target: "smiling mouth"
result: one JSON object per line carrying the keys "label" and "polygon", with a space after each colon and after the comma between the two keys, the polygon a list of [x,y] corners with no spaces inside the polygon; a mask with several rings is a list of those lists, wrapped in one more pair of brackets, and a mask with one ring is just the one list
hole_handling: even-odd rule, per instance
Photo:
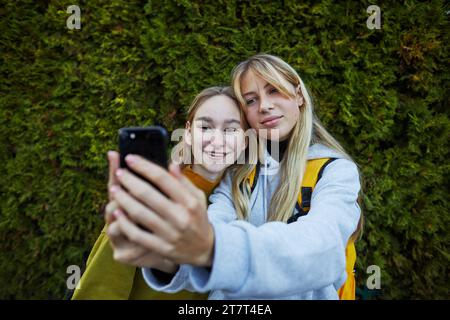
{"label": "smiling mouth", "polygon": [[209,157],[214,158],[222,158],[227,157],[225,156],[229,153],[219,152],[211,151],[209,152],[205,152]]}

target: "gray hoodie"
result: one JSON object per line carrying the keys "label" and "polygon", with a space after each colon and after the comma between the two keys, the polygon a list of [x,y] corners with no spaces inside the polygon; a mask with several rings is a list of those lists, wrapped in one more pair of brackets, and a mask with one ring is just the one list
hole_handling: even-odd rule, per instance
{"label": "gray hoodie", "polygon": [[267,212],[271,197],[279,182],[279,164],[266,152],[266,162],[260,171],[257,183],[250,200],[251,213],[248,221],[237,220],[231,192],[232,182],[230,174],[226,175],[209,199],[208,216],[215,233],[214,253],[212,269],[188,265],[182,265],[169,283],[163,283],[147,268],[142,269],[144,277],[149,286],[156,290],[172,293],[185,289],[198,292],[210,292],[209,299],[338,299],[337,291],[345,282],[347,276],[346,269],[345,248],[350,237],[356,229],[360,215],[360,210],[357,201],[360,184],[358,171],[356,165],[331,149],[319,144],[309,147],[308,159],[331,157],[339,158],[326,167],[312,194],[310,212],[295,222],[288,224],[281,222],[266,222]]}

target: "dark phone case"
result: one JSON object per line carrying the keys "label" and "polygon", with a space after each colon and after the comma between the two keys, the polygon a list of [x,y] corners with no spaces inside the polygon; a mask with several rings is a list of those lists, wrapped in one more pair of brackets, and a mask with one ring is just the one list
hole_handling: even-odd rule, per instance
{"label": "dark phone case", "polygon": [[[158,126],[152,126],[148,127],[132,127],[119,129],[119,142],[120,164],[120,168],[126,168],[131,171],[132,171],[127,165],[125,159],[126,155],[131,154],[137,154],[153,162],[162,167],[167,169],[168,165],[167,156],[168,134],[165,128]],[[134,172],[138,176],[142,179],[146,180],[144,177]],[[134,134],[134,139],[131,138],[131,134]]]}
{"label": "dark phone case", "polygon": [[[126,155],[131,154],[139,155],[149,160],[166,169],[168,166],[167,156],[168,134],[165,128],[158,126],[152,126],[148,127],[132,127],[119,129],[119,142],[120,164],[120,168],[126,168],[131,171],[142,180],[148,181],[146,178],[130,169],[126,163],[125,159]],[[141,228],[149,232],[153,232],[139,224],[136,224]],[[162,191],[151,182],[150,182],[157,190]],[[131,139],[132,132],[135,136],[135,139]]]}

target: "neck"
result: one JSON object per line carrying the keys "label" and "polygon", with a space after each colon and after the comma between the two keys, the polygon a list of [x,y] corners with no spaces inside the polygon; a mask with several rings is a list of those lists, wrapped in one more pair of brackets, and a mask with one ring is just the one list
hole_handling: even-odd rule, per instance
{"label": "neck", "polygon": [[194,172],[199,175],[203,178],[211,182],[212,182],[216,181],[219,178],[223,171],[217,173],[215,172],[211,172],[206,169],[202,166],[197,164],[193,164],[191,167],[193,172]]}
{"label": "neck", "polygon": [[272,158],[278,162],[280,162],[283,158],[287,149],[289,143],[289,139],[285,139],[282,141],[276,141],[266,140],[266,146],[267,150]]}

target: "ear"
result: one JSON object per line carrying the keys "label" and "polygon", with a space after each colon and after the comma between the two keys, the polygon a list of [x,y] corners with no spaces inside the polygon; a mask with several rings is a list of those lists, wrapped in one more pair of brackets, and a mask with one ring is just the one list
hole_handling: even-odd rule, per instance
{"label": "ear", "polygon": [[192,138],[190,122],[188,120],[186,123],[184,135],[184,140],[187,145],[191,146],[192,144]]}
{"label": "ear", "polygon": [[304,102],[304,99],[301,91],[301,87],[300,84],[299,84],[296,89],[296,100],[299,107],[303,106]]}

